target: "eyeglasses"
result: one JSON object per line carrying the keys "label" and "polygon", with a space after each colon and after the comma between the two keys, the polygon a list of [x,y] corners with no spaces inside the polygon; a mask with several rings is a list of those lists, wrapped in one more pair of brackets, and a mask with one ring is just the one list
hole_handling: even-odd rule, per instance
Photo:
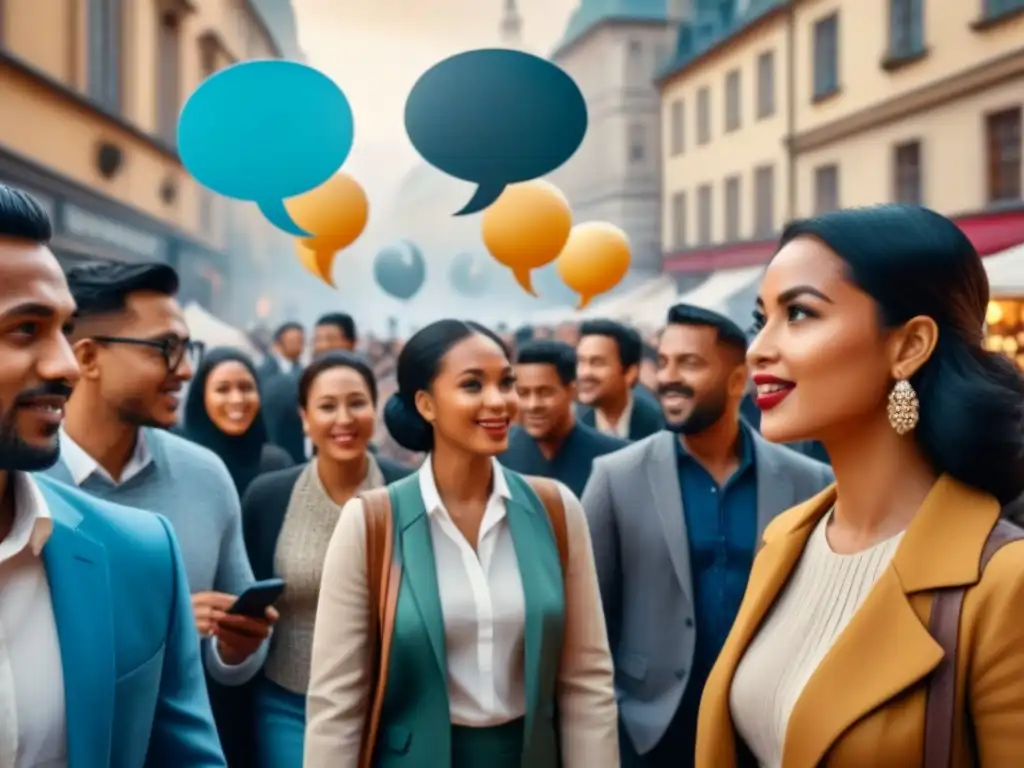
{"label": "eyeglasses", "polygon": [[148,347],[159,351],[164,359],[168,372],[176,371],[187,355],[191,366],[196,366],[202,357],[205,347],[202,342],[190,339],[174,338],[167,338],[159,340],[142,339],[112,336],[92,336],[93,341],[108,344],[125,344]]}

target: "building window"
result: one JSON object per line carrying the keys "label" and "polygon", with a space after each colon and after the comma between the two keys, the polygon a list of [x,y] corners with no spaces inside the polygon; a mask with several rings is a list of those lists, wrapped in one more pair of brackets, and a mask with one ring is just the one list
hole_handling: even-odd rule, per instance
{"label": "building window", "polygon": [[775,229],[774,218],[774,166],[769,165],[760,167],[755,170],[755,179],[754,202],[755,215],[754,219],[755,237],[760,238],[766,238],[772,235]]}
{"label": "building window", "polygon": [[741,238],[740,191],[740,176],[732,176],[725,181],[725,238],[727,242],[738,242]]}
{"label": "building window", "polygon": [[1022,111],[1020,106],[987,116],[986,124],[988,164],[988,202],[995,203],[1020,200],[1022,196]]}
{"label": "building window", "polygon": [[709,245],[712,241],[712,186],[709,184],[703,184],[698,190],[697,208],[698,226],[698,245]]}
{"label": "building window", "polygon": [[774,51],[766,51],[759,55],[757,65],[758,78],[757,101],[757,118],[766,118],[775,114],[775,60]]}
{"label": "building window", "polygon": [[894,175],[894,194],[895,202],[920,205],[923,201],[921,157],[921,145],[919,141],[912,141],[897,145],[894,149],[893,163]]}
{"label": "building window", "polygon": [[985,10],[985,17],[991,19],[1019,11],[1024,10],[1024,0],[985,0],[984,6]]}
{"label": "building window", "polygon": [[122,104],[121,58],[122,54],[122,13],[121,0],[90,0],[88,7],[88,32],[89,36],[88,55],[88,95],[101,106],[117,115],[121,112]]}
{"label": "building window", "polygon": [[677,192],[672,197],[671,223],[672,227],[672,244],[673,250],[680,250],[686,247],[687,243],[687,196],[685,192]]}
{"label": "building window", "polygon": [[818,214],[833,211],[839,209],[839,168],[835,163],[830,165],[821,166],[815,169],[815,182],[814,186],[815,202],[815,213]]}
{"label": "building window", "polygon": [[815,99],[820,99],[835,93],[839,87],[838,35],[839,31],[839,15],[835,13],[815,23],[813,34],[813,49],[814,53],[813,66],[813,94]]}
{"label": "building window", "polygon": [[707,144],[710,140],[711,129],[710,126],[710,89],[706,86],[698,90],[697,99],[697,143],[702,145]]}
{"label": "building window", "polygon": [[726,95],[725,131],[731,131],[737,130],[740,126],[741,120],[741,83],[739,70],[733,70],[727,74],[725,87]]}
{"label": "building window", "polygon": [[158,135],[169,143],[175,143],[178,116],[181,104],[180,72],[181,64],[181,45],[180,20],[176,14],[168,12],[161,15],[158,28],[156,93],[157,103],[157,125]]}
{"label": "building window", "polygon": [[646,141],[647,139],[645,127],[639,124],[632,124],[629,130],[629,161],[632,163],[642,163],[646,158]]}
{"label": "building window", "polygon": [[890,24],[889,55],[895,59],[905,59],[921,53],[924,47],[923,40],[923,0],[890,0]]}
{"label": "building window", "polygon": [[670,110],[670,153],[674,156],[682,154],[685,150],[685,106],[682,99],[678,99],[672,102]]}
{"label": "building window", "polygon": [[655,73],[659,73],[668,65],[669,57],[667,46],[663,43],[657,43],[655,46],[655,58],[654,67]]}

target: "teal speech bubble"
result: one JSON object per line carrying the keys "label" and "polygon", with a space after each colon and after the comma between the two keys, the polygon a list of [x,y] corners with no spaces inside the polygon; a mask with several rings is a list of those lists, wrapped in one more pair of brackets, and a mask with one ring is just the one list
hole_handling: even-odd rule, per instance
{"label": "teal speech bubble", "polygon": [[255,202],[265,217],[276,227],[300,238],[312,235],[295,225],[283,201],[314,189],[335,174],[349,156],[354,138],[354,118],[346,95],[328,76],[304,64],[284,61],[250,61],[233,65],[208,78],[195,90],[184,105],[178,121],[178,150],[183,165],[199,183],[225,197]]}

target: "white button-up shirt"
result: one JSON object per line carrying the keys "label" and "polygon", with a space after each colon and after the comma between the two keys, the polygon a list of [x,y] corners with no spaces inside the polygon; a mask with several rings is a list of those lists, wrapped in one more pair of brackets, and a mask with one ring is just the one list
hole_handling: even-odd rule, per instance
{"label": "white button-up shirt", "polygon": [[485,508],[475,551],[457,527],[439,497],[429,456],[418,473],[421,494],[430,522],[441,604],[444,617],[450,710],[452,723],[473,726],[497,725],[520,717],[526,712],[523,685],[523,649],[525,621],[525,600],[518,563],[506,517],[506,503],[511,496],[504,474],[495,460],[493,490]]}
{"label": "white button-up shirt", "polygon": [[28,474],[11,472],[10,481],[14,483],[15,515],[12,531],[0,542],[0,768],[67,768],[65,699],[61,653],[46,571],[40,554],[53,529],[53,522],[42,494]]}

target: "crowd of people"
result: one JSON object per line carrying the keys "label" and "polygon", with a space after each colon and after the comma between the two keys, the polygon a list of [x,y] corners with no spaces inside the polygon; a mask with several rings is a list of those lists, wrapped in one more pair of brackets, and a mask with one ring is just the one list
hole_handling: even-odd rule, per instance
{"label": "crowd of people", "polygon": [[[52,228],[43,208],[24,191],[0,188],[0,768],[400,768],[814,768],[955,768],[1024,765],[1024,530],[1015,525],[1024,489],[1024,381],[1008,361],[981,348],[989,286],[975,248],[950,220],[920,207],[890,206],[837,212],[788,225],[763,280],[749,331],[708,308],[677,304],[655,337],[608,319],[504,334],[469,320],[439,319],[401,342],[359,338],[354,318],[341,312],[277,328],[262,359],[192,340],[177,298],[178,276],[167,264],[90,264],[63,271],[48,248]],[[274,598],[243,609],[252,595],[274,589]]]}

